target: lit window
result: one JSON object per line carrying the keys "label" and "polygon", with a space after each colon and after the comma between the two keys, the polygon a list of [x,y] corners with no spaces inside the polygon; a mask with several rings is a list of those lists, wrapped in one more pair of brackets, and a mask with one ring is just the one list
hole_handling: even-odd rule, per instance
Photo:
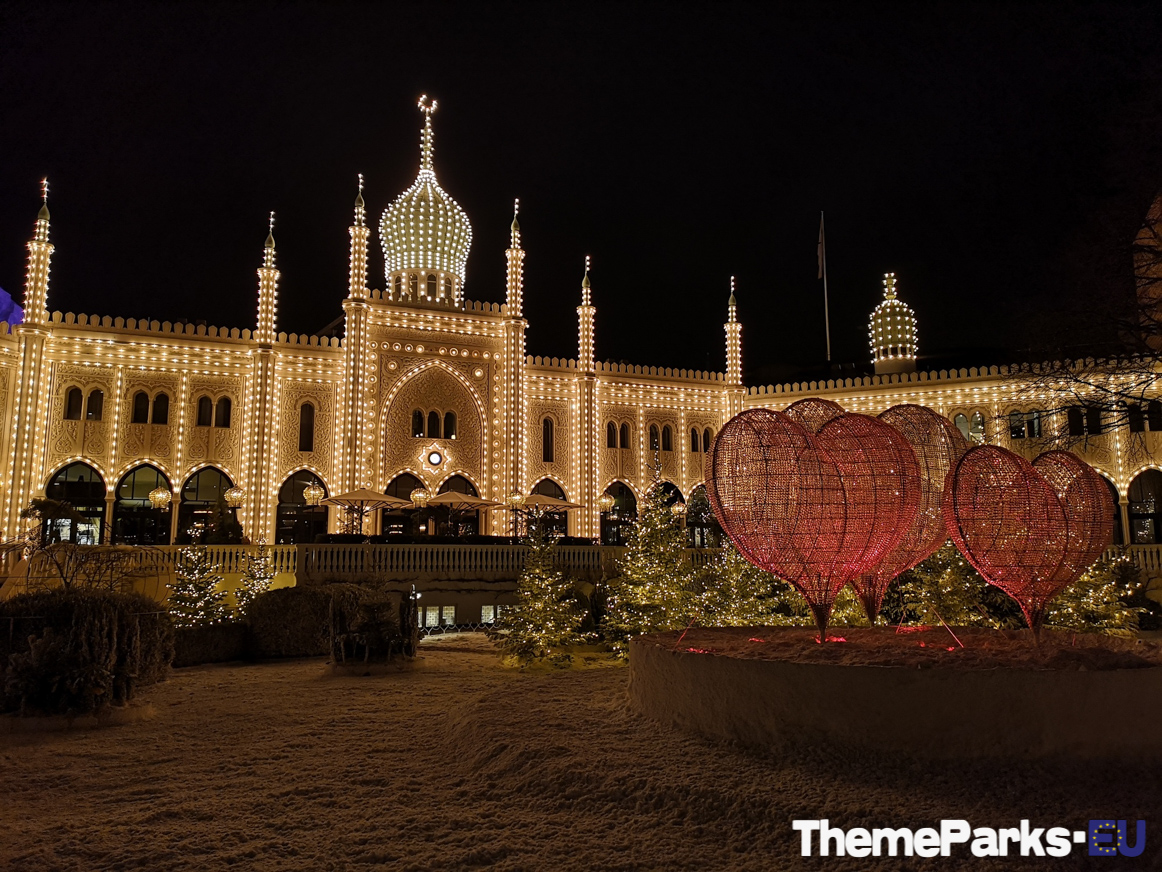
{"label": "lit window", "polygon": [[455,625],[455,605],[445,605],[440,607],[441,613],[440,623],[444,626],[450,626]]}
{"label": "lit window", "polygon": [[485,605],[481,607],[481,624],[491,624],[495,622],[496,614],[496,607],[493,605]]}

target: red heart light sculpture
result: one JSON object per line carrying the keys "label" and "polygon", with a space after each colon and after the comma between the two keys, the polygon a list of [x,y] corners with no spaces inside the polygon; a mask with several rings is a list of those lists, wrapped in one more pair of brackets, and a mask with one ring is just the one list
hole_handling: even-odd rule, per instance
{"label": "red heart light sculpture", "polygon": [[707,489],[715,514],[731,541],[750,561],[794,585],[807,601],[824,640],[833,600],[840,589],[879,561],[907,531],[919,506],[919,467],[906,441],[883,423],[866,416],[845,414],[828,422],[818,437],[786,414],[754,408],[737,415],[721,429],[711,452]]}
{"label": "red heart light sculpture", "polygon": [[818,439],[838,465],[845,490],[847,534],[844,553],[848,564],[840,574],[849,578],[872,622],[879,609],[884,591],[876,583],[875,570],[899,545],[916,523],[922,492],[921,470],[915,452],[902,434],[893,427],[877,418],[849,413],[835,418],[824,424]]}
{"label": "red heart light sculpture", "polygon": [[832,401],[820,398],[806,398],[793,403],[784,410],[785,414],[814,434],[818,434],[826,423],[839,416],[845,414],[845,410],[838,404]]}
{"label": "red heart light sculpture", "polygon": [[917,565],[941,547],[949,537],[943,515],[943,504],[945,485],[948,474],[970,444],[948,419],[928,408],[911,404],[893,406],[877,417],[897,430],[911,447],[919,465],[920,481],[919,509],[912,525],[896,547],[886,554],[872,573],[865,574],[852,582],[871,623],[875,622],[888,586],[897,575]]}
{"label": "red heart light sculpture", "polygon": [[1109,489],[1102,477],[1089,465],[1071,452],[1057,450],[1043,453],[1033,460],[1033,466],[1053,488],[1064,510],[1066,522],[1066,540],[1064,554],[1055,578],[1063,581],[1063,587],[1074,582],[1100,557],[1112,539],[1116,507]]}
{"label": "red heart light sculpture", "polygon": [[1107,543],[1112,526],[1112,507],[1103,482],[1096,482],[1078,467],[1079,459],[1064,460],[1055,451],[1039,459],[1047,477],[1020,455],[996,446],[977,446],[966,452],[953,471],[951,483],[945,494],[944,514],[949,533],[964,556],[988,582],[1002,589],[1018,603],[1037,638],[1049,603],[1066,585],[1074,582]]}

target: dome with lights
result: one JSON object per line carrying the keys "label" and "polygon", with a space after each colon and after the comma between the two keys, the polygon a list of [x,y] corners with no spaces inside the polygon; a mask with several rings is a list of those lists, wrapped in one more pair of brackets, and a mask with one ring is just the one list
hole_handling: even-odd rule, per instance
{"label": "dome with lights", "polygon": [[916,319],[910,307],[896,297],[896,278],[894,273],[886,273],[884,279],[884,299],[872,313],[869,324],[869,334],[875,372],[879,374],[914,372],[916,368],[917,342]]}
{"label": "dome with lights", "polygon": [[433,135],[431,116],[438,104],[422,96],[417,104],[426,117],[422,134],[420,168],[416,181],[384,211],[380,224],[380,238],[384,253],[388,295],[393,299],[459,305],[471,239],[471,227],[465,212],[437,183],[432,161]]}

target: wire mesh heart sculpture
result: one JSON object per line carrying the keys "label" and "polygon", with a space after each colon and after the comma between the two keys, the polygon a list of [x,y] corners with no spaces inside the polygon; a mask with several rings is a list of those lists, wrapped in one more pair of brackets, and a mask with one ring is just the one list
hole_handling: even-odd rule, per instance
{"label": "wire mesh heart sculpture", "polygon": [[887,553],[872,572],[855,579],[852,583],[870,621],[874,624],[889,584],[897,575],[916,566],[942,546],[949,537],[943,515],[944,490],[948,474],[970,445],[954,425],[945,417],[928,408],[912,404],[900,404],[880,414],[877,418],[893,427],[909,444],[919,465],[920,479],[919,509],[912,525],[896,547]]}
{"label": "wire mesh heart sculpture", "polygon": [[740,552],[752,562],[794,585],[809,605],[823,640],[835,595],[853,579],[868,572],[907,532],[919,507],[919,467],[906,441],[886,424],[868,416],[843,414],[826,422],[817,436],[787,414],[756,408],[736,415],[721,430],[712,449],[707,488],[718,521]]}
{"label": "wire mesh heart sculpture", "polygon": [[1038,458],[1036,466],[1008,449],[988,445],[972,447],[958,462],[945,495],[944,514],[948,531],[959,550],[988,582],[1001,589],[1017,602],[1037,639],[1050,601],[1079,577],[1108,544],[1112,531],[1113,504],[1106,485],[1086,463],[1065,452],[1050,452]]}

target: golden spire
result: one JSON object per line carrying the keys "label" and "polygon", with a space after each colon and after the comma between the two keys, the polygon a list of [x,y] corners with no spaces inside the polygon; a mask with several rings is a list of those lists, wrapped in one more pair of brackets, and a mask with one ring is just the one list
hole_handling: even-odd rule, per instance
{"label": "golden spire", "polygon": [[273,209],[270,213],[268,229],[268,235],[265,242],[264,268],[273,268],[275,265],[275,241],[273,235],[273,228],[275,217]]}
{"label": "golden spire", "polygon": [[363,173],[358,173],[358,191],[354,206],[355,206],[355,213],[356,225],[360,226],[364,226],[365,208],[365,204],[362,195],[364,184]]}
{"label": "golden spire", "polygon": [[48,184],[47,176],[41,181],[42,201],[42,206],[37,219],[49,220],[50,216],[47,206]]}
{"label": "golden spire", "polygon": [[431,118],[438,105],[438,101],[432,100],[429,105],[427,95],[421,95],[418,101],[418,107],[425,116],[425,125],[422,136],[421,147],[421,171],[433,171],[432,157],[433,147],[433,132]]}
{"label": "golden spire", "polygon": [[520,226],[518,221],[519,205],[519,197],[514,202],[514,217],[510,228],[511,232],[511,248],[520,248]]}

